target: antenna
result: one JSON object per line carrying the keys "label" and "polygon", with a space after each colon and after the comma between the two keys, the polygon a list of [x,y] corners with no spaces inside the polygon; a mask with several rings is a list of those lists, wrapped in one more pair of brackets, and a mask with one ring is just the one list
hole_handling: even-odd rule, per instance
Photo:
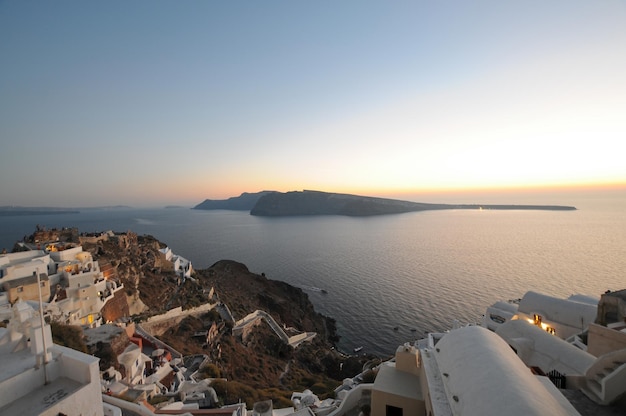
{"label": "antenna", "polygon": [[42,336],[43,348],[43,361],[44,381],[44,385],[47,385],[49,383],[47,374],[47,370],[46,366],[47,362],[47,350],[46,341],[45,326],[44,328],[45,323],[43,315],[43,305],[42,296],[40,275],[37,271],[33,271],[33,275],[35,275],[37,279],[37,283],[39,295],[39,315],[40,319]]}

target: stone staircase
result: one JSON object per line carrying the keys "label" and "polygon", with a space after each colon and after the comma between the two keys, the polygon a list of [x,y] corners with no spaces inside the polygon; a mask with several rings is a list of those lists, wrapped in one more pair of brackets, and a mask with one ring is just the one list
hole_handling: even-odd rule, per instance
{"label": "stone staircase", "polygon": [[626,349],[624,349],[606,354],[598,358],[594,364],[589,368],[586,374],[587,383],[585,388],[582,389],[583,393],[596,403],[603,405],[609,405],[626,393]]}

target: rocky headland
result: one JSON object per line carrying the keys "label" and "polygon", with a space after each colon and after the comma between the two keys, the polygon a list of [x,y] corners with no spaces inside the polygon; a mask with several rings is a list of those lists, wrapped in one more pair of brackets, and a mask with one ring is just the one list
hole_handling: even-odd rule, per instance
{"label": "rocky headland", "polygon": [[512,210],[577,210],[572,206],[548,205],[515,205],[493,204],[452,204],[424,203],[374,197],[316,191],[306,190],[302,191],[283,192],[266,191],[255,193],[245,193],[238,197],[230,198],[226,200],[206,200],[193,209],[221,209],[250,210],[250,215],[261,216],[301,216],[324,215],[363,216],[385,215],[430,210],[469,209]]}

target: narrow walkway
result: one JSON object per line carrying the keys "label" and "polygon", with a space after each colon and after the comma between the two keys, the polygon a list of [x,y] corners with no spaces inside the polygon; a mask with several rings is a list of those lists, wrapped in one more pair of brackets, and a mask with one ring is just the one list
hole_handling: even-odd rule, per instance
{"label": "narrow walkway", "polygon": [[236,322],[233,328],[233,333],[240,331],[249,326],[256,324],[259,319],[263,319],[283,342],[295,348],[303,342],[311,340],[316,336],[316,332],[306,333],[302,333],[289,337],[278,323],[274,319],[273,317],[266,312],[261,310],[256,310],[256,311],[248,315],[242,319]]}
{"label": "narrow walkway", "polygon": [[235,320],[230,310],[227,305],[221,302],[219,302],[215,308],[216,308],[220,315],[225,321],[235,323]]}

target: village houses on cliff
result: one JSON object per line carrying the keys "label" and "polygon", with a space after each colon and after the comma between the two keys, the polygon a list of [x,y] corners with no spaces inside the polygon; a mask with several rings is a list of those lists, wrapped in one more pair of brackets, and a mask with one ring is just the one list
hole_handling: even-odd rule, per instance
{"label": "village houses on cliff", "polygon": [[[33,302],[36,308],[40,299],[44,308],[44,315],[57,322],[86,327],[95,327],[106,322],[112,322],[128,314],[123,284],[117,276],[115,268],[108,262],[101,264],[93,258],[92,253],[83,250],[82,244],[94,244],[102,240],[117,240],[120,246],[124,246],[132,234],[116,234],[111,231],[102,233],[78,236],[79,243],[59,241],[59,235],[63,230],[42,230],[35,232],[33,242],[19,242],[24,250],[0,255],[0,319],[4,315],[10,315],[10,306],[18,300]],[[177,274],[180,283],[191,276],[193,269],[191,262],[181,256],[176,255],[167,247],[159,251],[158,265]]]}

